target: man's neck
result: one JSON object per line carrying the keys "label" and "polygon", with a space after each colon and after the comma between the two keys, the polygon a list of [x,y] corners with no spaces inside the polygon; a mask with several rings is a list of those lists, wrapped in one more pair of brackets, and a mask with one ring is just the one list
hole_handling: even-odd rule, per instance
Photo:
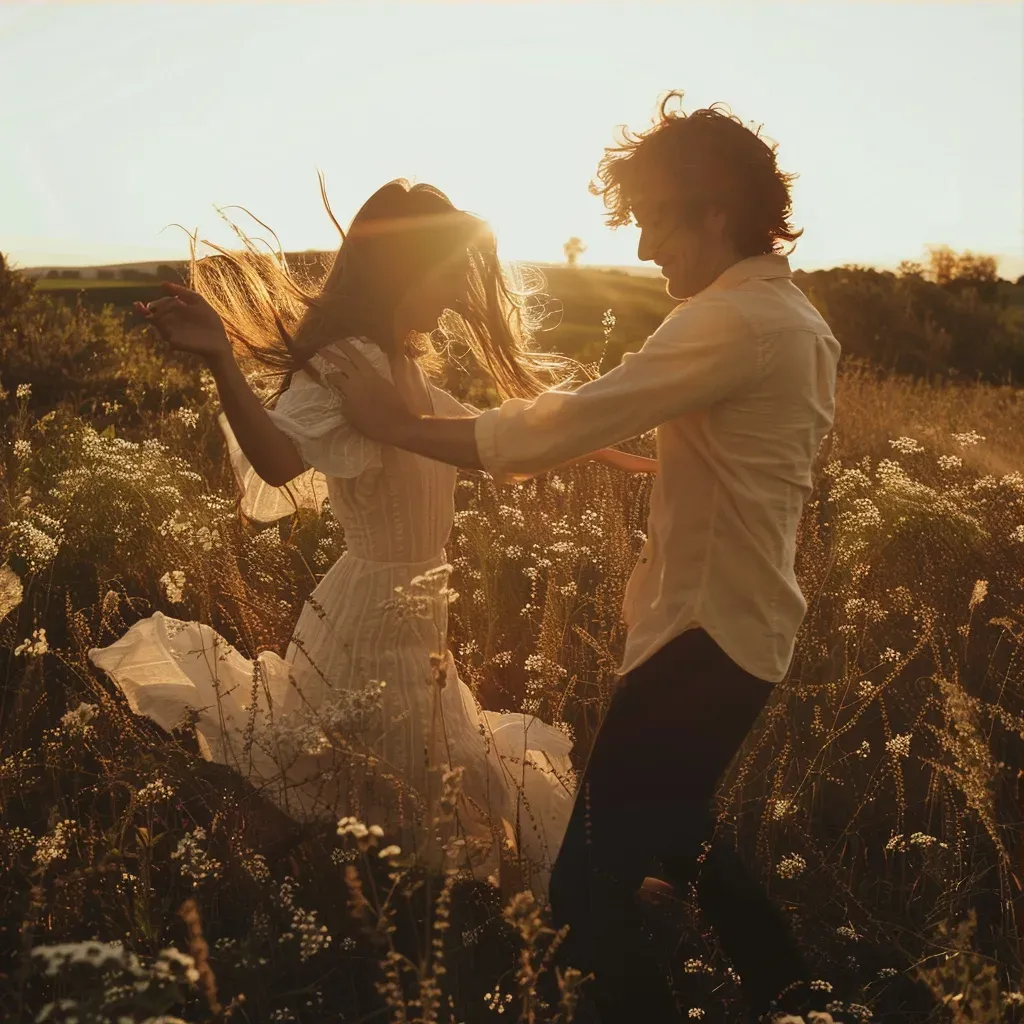
{"label": "man's neck", "polygon": [[740,255],[731,245],[719,251],[708,262],[705,276],[706,280],[702,290],[707,288],[721,277],[729,269],[746,258]]}

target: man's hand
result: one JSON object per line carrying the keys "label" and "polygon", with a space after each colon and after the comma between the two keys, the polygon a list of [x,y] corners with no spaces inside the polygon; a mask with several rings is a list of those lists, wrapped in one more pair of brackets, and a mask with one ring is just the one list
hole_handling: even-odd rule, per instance
{"label": "man's hand", "polygon": [[409,410],[397,388],[376,370],[366,357],[346,340],[340,340],[335,343],[341,354],[324,348],[318,354],[339,369],[326,375],[326,379],[342,399],[344,416],[358,431],[372,440],[401,447],[415,430],[416,416]]}

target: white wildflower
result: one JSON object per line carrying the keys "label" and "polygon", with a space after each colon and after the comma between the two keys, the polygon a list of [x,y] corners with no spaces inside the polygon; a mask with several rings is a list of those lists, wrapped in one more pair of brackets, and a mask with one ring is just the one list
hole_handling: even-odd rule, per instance
{"label": "white wildflower", "polygon": [[902,834],[893,832],[891,835],[885,846],[886,851],[900,850],[901,851],[907,848],[906,842]]}
{"label": "white wildflower", "polygon": [[161,800],[170,800],[174,794],[173,789],[162,777],[158,777],[140,789],[136,795],[136,805],[142,807]]}
{"label": "white wildflower", "polygon": [[855,498],[850,503],[850,507],[841,511],[839,518],[840,522],[853,529],[865,529],[880,525],[882,521],[881,513],[875,504],[868,498]]}
{"label": "white wildflower", "polygon": [[46,632],[45,628],[38,628],[33,631],[31,638],[27,639],[14,650],[15,655],[24,654],[29,657],[40,656],[49,652],[49,648],[46,637]]}
{"label": "white wildflower", "polygon": [[780,820],[794,812],[795,808],[791,797],[783,797],[781,798],[776,798],[773,802],[772,817],[776,820]]}
{"label": "white wildflower", "polygon": [[342,817],[337,824],[337,832],[338,836],[351,835],[358,839],[366,838],[369,833],[367,826],[355,817]]}
{"label": "white wildflower", "polygon": [[205,829],[197,826],[193,831],[187,833],[179,842],[176,848],[171,854],[171,859],[179,861],[182,874],[197,883],[218,877],[221,867],[220,862],[210,856],[200,845],[207,837]]}
{"label": "white wildflower", "polygon": [[918,831],[911,834],[909,841],[910,845],[928,848],[933,845],[937,845],[941,848],[947,848],[947,844],[940,841],[935,837],[925,833]]}
{"label": "white wildflower", "polygon": [[298,938],[300,946],[300,960],[304,962],[325,949],[333,942],[326,925],[318,925],[316,912],[304,909],[295,902],[295,893],[296,885],[293,879],[287,878],[281,885],[280,900],[283,907],[291,912],[291,929],[280,936],[278,941],[282,942]]}
{"label": "white wildflower", "polygon": [[893,737],[886,742],[886,749],[895,757],[908,757],[909,755],[912,734],[908,733],[906,734],[899,734]]}
{"label": "white wildflower", "polygon": [[85,734],[91,727],[91,721],[98,715],[98,705],[81,702],[78,707],[65,713],[61,719],[61,724],[68,732]]}
{"label": "white wildflower", "polygon": [[268,882],[271,878],[271,874],[266,859],[262,854],[256,853],[252,853],[241,859],[242,866],[253,879],[258,882]]}
{"label": "white wildflower", "polygon": [[902,436],[889,442],[892,447],[905,454],[911,454],[923,452],[924,448],[915,439],[908,437]]}
{"label": "white wildflower", "polygon": [[566,669],[541,655],[536,653],[527,657],[524,664],[524,667],[527,673],[538,675],[548,675],[552,674],[558,677],[565,677],[569,674]]}
{"label": "white wildflower", "polygon": [[804,858],[798,854],[792,853],[788,857],[784,857],[777,865],[776,870],[779,876],[785,879],[793,879],[799,877],[806,868],[806,862]]}
{"label": "white wildflower", "polygon": [[168,601],[172,603],[180,603],[183,599],[183,593],[186,582],[186,578],[184,572],[180,570],[172,570],[162,576],[159,582]]}
{"label": "white wildflower", "polygon": [[30,572],[35,573],[46,567],[56,557],[63,539],[63,530],[60,523],[36,510],[32,510],[29,518],[18,519],[13,523],[16,550],[25,560]]}
{"label": "white wildflower", "polygon": [[603,537],[603,530],[600,524],[600,517],[598,511],[591,509],[585,509],[580,517],[580,527],[595,538],[599,538]]}
{"label": "white wildflower", "polygon": [[501,505],[498,510],[499,519],[524,529],[526,524],[523,513],[520,509],[506,505]]}
{"label": "white wildflower", "polygon": [[55,825],[53,832],[43,836],[38,840],[33,858],[34,862],[45,869],[54,861],[66,858],[68,853],[68,839],[76,831],[76,824],[68,818]]}
{"label": "white wildflower", "polygon": [[972,446],[986,439],[984,435],[982,435],[971,429],[970,431],[962,433],[952,433],[951,436],[954,442],[962,448]]}
{"label": "white wildflower", "polygon": [[138,977],[142,972],[138,959],[132,954],[124,949],[121,943],[92,942],[86,942],[43,945],[34,947],[31,952],[32,957],[42,962],[44,974],[49,977],[56,977],[66,964],[85,963],[97,968],[106,967],[120,967],[130,971]]}
{"label": "white wildflower", "polygon": [[174,411],[173,415],[184,423],[187,427],[191,428],[195,426],[199,419],[199,412],[183,407]]}

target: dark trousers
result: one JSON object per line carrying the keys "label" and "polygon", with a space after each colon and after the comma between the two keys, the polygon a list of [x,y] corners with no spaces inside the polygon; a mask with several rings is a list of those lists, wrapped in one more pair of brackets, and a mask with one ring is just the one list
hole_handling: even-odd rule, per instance
{"label": "dark trousers", "polygon": [[659,874],[679,888],[696,878],[702,915],[716,931],[722,948],[741,978],[741,989],[752,1011],[760,1014],[784,987],[808,974],[785,918],[743,864],[728,839],[713,843],[702,865],[697,863],[704,841],[713,838],[713,800],[717,785],[766,703],[772,686],[738,667],[703,629],[692,629],[675,638],[625,678],[614,695],[595,740],[579,789],[568,829],[551,875],[550,896],[555,927],[571,926],[557,962],[595,974],[592,991],[601,1024],[672,1021],[678,1020],[668,983],[648,938],[635,893],[657,860],[663,869]]}

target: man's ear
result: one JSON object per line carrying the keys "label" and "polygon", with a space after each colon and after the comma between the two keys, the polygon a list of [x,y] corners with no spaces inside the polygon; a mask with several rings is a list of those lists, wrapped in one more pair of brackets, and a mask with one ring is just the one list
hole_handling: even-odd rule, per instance
{"label": "man's ear", "polygon": [[722,210],[716,207],[710,207],[705,213],[705,228],[716,236],[722,238],[726,237],[728,223],[726,213]]}

